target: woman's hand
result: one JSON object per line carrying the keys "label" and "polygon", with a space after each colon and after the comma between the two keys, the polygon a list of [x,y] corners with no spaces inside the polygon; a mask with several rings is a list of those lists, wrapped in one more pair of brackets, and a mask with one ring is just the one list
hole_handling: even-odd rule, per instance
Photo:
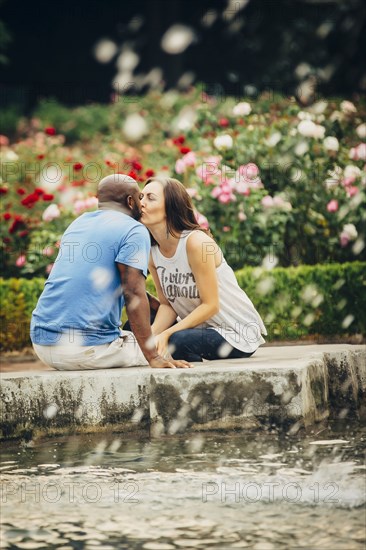
{"label": "woman's hand", "polygon": [[162,332],[154,337],[157,350],[159,354],[160,355],[164,357],[168,352],[168,345],[169,335],[166,330]]}

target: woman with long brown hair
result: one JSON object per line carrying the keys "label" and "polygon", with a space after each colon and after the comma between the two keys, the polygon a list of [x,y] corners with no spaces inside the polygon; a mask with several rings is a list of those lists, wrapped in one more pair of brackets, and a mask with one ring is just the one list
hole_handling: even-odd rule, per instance
{"label": "woman with long brown hair", "polygon": [[251,356],[264,341],[262,334],[266,334],[266,330],[260,317],[249,298],[239,286],[233,271],[226,262],[220,249],[209,232],[201,228],[197,223],[191,199],[185,188],[179,181],[172,178],[153,177],[148,179],[142,192],[141,206],[142,210],[141,221],[150,231],[152,245],[149,264],[149,269],[154,281],[160,303],[152,328],[159,353],[170,352],[173,357],[190,361],[203,361],[201,359],[238,358]]}

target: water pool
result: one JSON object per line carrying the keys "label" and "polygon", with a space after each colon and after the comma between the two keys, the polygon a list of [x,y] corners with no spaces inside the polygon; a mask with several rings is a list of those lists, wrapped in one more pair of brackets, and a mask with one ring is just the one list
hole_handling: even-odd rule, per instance
{"label": "water pool", "polygon": [[360,549],[365,547],[365,471],[364,456],[366,428],[345,423],[316,429],[312,433],[294,436],[272,433],[193,434],[156,440],[137,440],[118,433],[70,436],[26,442],[8,442],[3,444],[0,463],[1,479],[1,548],[42,549],[121,549],[168,550],[178,548],[216,549],[253,548],[261,550],[276,549]]}

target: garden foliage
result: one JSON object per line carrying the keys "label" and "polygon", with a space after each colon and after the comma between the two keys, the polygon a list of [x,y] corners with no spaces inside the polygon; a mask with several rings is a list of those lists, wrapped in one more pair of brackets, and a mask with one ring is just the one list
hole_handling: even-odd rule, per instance
{"label": "garden foliage", "polygon": [[[364,277],[366,263],[354,262],[351,263],[267,269],[248,267],[236,272],[239,284],[247,293],[254,303],[265,323],[268,331],[267,341],[299,339],[312,335],[342,335],[364,333],[366,329],[366,311],[364,300],[366,285]],[[1,325],[0,349],[7,350],[20,349],[30,344],[29,337],[30,315],[44,286],[44,279],[38,278],[31,279],[0,279],[0,297],[3,308],[0,315]],[[155,293],[152,280],[148,277],[147,288],[151,293]]]}
{"label": "garden foliage", "polygon": [[212,97],[198,87],[185,94],[153,91],[143,97],[118,97],[109,105],[92,105],[69,109],[53,101],[44,101],[30,119],[19,121],[17,141],[11,144],[6,136],[1,136],[1,250],[4,277],[43,277],[49,272],[56,257],[60,237],[71,220],[86,210],[96,208],[96,191],[98,182],[103,176],[117,172],[128,173],[141,184],[151,175],[173,176],[183,181],[193,199],[199,222],[210,228],[230,264],[236,269],[246,266],[274,265],[283,266],[365,260],[366,196],[366,144],[365,105],[364,101],[319,100],[310,107],[303,109],[291,98],[263,96],[254,102]]}

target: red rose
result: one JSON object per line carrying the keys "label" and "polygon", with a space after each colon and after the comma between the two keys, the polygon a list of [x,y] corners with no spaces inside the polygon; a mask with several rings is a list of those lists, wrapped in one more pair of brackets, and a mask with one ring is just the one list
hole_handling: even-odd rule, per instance
{"label": "red rose", "polygon": [[177,145],[180,145],[184,143],[185,141],[185,136],[181,135],[173,139],[173,143]]}
{"label": "red rose", "polygon": [[141,171],[142,169],[142,165],[137,161],[132,161],[132,163],[131,164],[133,169],[137,171]]}
{"label": "red rose", "polygon": [[23,188],[19,188],[17,191],[18,194],[20,195],[24,195],[26,192]]}
{"label": "red rose", "polygon": [[219,122],[219,126],[224,127],[228,127],[229,125],[230,124],[228,119],[226,118],[220,118],[218,124]]}
{"label": "red rose", "polygon": [[22,220],[16,218],[19,218],[18,215],[11,225],[9,229],[9,233],[12,234],[16,232],[19,228],[24,226],[24,224]]}
{"label": "red rose", "polygon": [[136,180],[138,177],[136,173],[132,170],[128,173],[128,176]]}
{"label": "red rose", "polygon": [[54,199],[54,195],[53,194],[49,194],[45,193],[44,195],[43,193],[43,200],[46,201],[52,201]]}
{"label": "red rose", "polygon": [[82,170],[83,166],[83,164],[79,162],[78,162],[73,165],[73,169],[76,171],[78,171]]}
{"label": "red rose", "polygon": [[181,154],[186,154],[192,151],[191,150],[189,147],[185,146],[183,147],[181,147],[180,150]]}
{"label": "red rose", "polygon": [[155,175],[155,174],[154,170],[150,169],[148,169],[145,174],[146,178],[149,178]]}
{"label": "red rose", "polygon": [[28,235],[29,232],[26,230],[21,231],[18,235],[20,236],[18,237],[26,237],[24,236]]}
{"label": "red rose", "polygon": [[50,136],[54,136],[56,133],[56,132],[55,128],[51,127],[46,127],[48,128],[44,128],[46,129],[44,130],[46,134]]}
{"label": "red rose", "polygon": [[35,188],[34,193],[38,195],[39,196],[44,194],[44,190],[40,188]]}
{"label": "red rose", "polygon": [[6,187],[0,187],[0,194],[5,194],[9,191],[8,190]]}
{"label": "red rose", "polygon": [[3,216],[5,220],[9,220],[13,217],[12,216],[9,212],[5,212],[3,215]]}
{"label": "red rose", "polygon": [[23,199],[22,198],[21,204],[30,208],[39,200],[39,195],[35,193],[31,193]]}
{"label": "red rose", "polygon": [[44,159],[45,155],[44,154],[40,154],[35,157],[39,160],[40,160]]}

